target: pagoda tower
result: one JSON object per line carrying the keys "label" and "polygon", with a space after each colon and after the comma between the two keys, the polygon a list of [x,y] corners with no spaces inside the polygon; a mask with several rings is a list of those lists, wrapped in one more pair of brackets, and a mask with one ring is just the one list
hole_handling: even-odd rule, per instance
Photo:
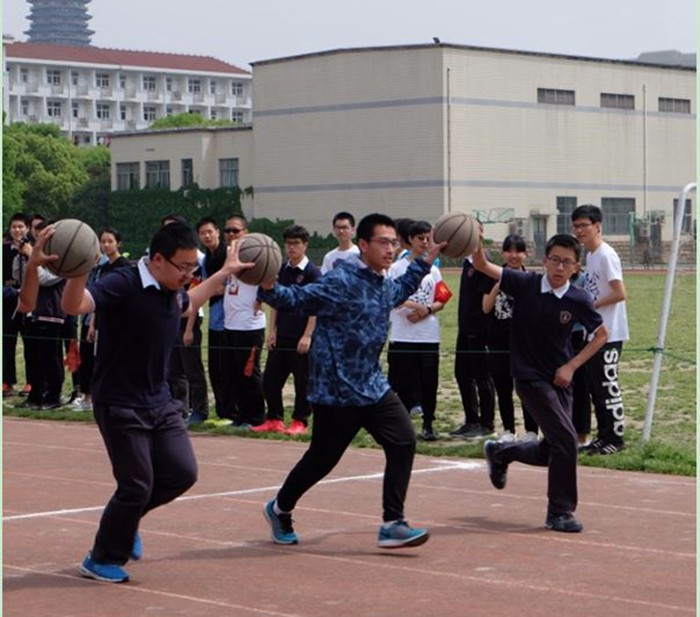
{"label": "pagoda tower", "polygon": [[29,36],[28,42],[82,47],[90,45],[93,31],[88,28],[88,21],[92,18],[87,12],[87,6],[92,0],[27,0],[32,7],[29,15],[30,27],[25,33]]}

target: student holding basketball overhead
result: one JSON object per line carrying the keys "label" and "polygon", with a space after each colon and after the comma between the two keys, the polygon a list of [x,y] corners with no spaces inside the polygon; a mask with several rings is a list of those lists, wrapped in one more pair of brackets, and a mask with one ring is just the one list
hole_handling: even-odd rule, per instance
{"label": "student holding basketball overhead", "polygon": [[288,476],[275,497],[264,506],[263,513],[270,525],[273,542],[280,544],[298,544],[298,538],[292,526],[291,512],[302,495],[329,473],[336,465],[358,431],[364,427],[384,449],[386,463],[383,487],[383,523],[379,530],[378,545],[381,549],[417,546],[428,540],[428,530],[410,528],[404,518],[404,502],[410,478],[416,443],[415,433],[407,411],[381,371],[378,358],[386,339],[391,309],[405,302],[428,273],[441,245],[431,247],[425,260],[421,258],[413,260],[403,276],[393,280],[383,274],[392,265],[398,242],[394,221],[383,214],[370,214],[362,219],[356,228],[360,257],[343,261],[316,281],[303,286],[274,284],[274,279],[262,284],[259,296],[276,309],[291,309],[301,315],[317,317],[313,341],[309,354],[309,399],[313,405],[314,421],[310,446]]}
{"label": "student holding basketball overhead", "polygon": [[[86,288],[87,274],[67,281],[63,296],[63,307],[69,315],[98,311],[100,323],[92,388],[94,414],[112,464],[117,489],[104,510],[92,549],[79,568],[82,575],[106,582],[124,582],[130,578],[122,566],[130,559],[140,559],[142,550],[138,528],[141,518],[152,509],[170,502],[192,486],[197,478],[197,466],[182,412],[182,404],[172,398],[167,380],[169,360],[177,338],[181,317],[196,311],[213,294],[219,291],[226,277],[248,266],[240,263],[236,244],[232,245],[223,268],[186,293],[183,289],[199,266],[197,255],[197,236],[183,223],[174,222],[159,229],[152,238],[148,257],[142,257],[135,267],[120,268]],[[50,259],[42,252],[42,262]]]}

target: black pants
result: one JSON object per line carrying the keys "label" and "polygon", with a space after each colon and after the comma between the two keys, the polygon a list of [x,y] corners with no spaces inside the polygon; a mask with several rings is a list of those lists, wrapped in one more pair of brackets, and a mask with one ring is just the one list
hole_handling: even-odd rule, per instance
{"label": "black pants", "polygon": [[27,400],[37,405],[59,403],[65,373],[63,364],[62,341],[61,337],[63,324],[27,318],[25,322],[25,331],[24,342],[28,352],[26,358],[27,363],[26,368],[28,381],[33,386]]}
{"label": "black pants", "polygon": [[360,429],[364,427],[384,450],[386,461],[383,485],[383,521],[403,520],[405,499],[410,479],[416,443],[415,434],[407,411],[396,394],[390,390],[374,405],[359,407],[345,407],[314,405],[314,420],[311,440],[309,448],[287,477],[277,496],[277,504],[281,510],[291,512],[303,494],[328,474],[336,465]]}
{"label": "black pants", "polygon": [[[16,351],[18,335],[23,329],[24,315],[18,315],[13,319],[11,319],[11,314],[3,314],[3,382],[9,386],[13,386],[18,383],[17,379],[16,364]],[[3,307],[4,312],[8,310],[4,305]]]}
{"label": "black pants", "polygon": [[171,399],[160,408],[139,410],[104,404],[95,405],[94,414],[108,453],[117,487],[102,515],[92,551],[92,558],[99,563],[124,564],[129,558],[140,520],[148,512],[173,500],[191,487],[197,479],[197,465],[187,429],[182,416],[182,404]]}
{"label": "black pants", "polygon": [[[439,343],[425,343],[393,342],[389,344],[388,355],[388,379],[393,389],[398,395],[405,407],[409,410],[415,403],[420,403],[423,410],[423,426],[431,428],[435,417],[438,384],[439,380]],[[416,391],[420,393],[420,398],[416,401],[415,396]]]}
{"label": "black pants", "polygon": [[[81,362],[78,370],[80,391],[84,394],[91,394],[92,377],[94,369],[94,342],[87,341],[87,336],[89,328],[89,323],[82,319],[80,329],[80,342],[79,346]],[[94,313],[89,319],[95,319]]]}
{"label": "black pants", "polygon": [[307,398],[309,377],[308,354],[299,354],[296,349],[298,343],[297,339],[283,338],[278,338],[275,347],[268,352],[263,378],[263,387],[265,400],[267,404],[267,419],[284,420],[284,412],[282,390],[289,376],[293,375],[295,392],[293,418],[302,422],[306,425],[311,411],[311,406]]}
{"label": "black pants", "polygon": [[618,445],[622,444],[624,440],[624,410],[618,376],[618,367],[622,349],[622,342],[612,342],[605,345],[586,364],[587,377],[596,417],[598,438],[606,442]]}
{"label": "black pants", "polygon": [[545,381],[526,381],[516,380],[516,391],[533,416],[544,436],[539,442],[514,442],[503,445],[497,455],[498,460],[505,463],[520,462],[530,465],[548,467],[548,512],[560,514],[574,512],[578,502],[576,469],[578,452],[578,440],[571,418],[571,390],[558,388]]}
{"label": "black pants", "polygon": [[[516,429],[513,393],[514,389],[514,381],[511,373],[510,354],[508,350],[489,349],[488,364],[493,381],[498,402],[499,411],[504,430],[508,430],[515,435]],[[537,434],[538,426],[527,409],[525,404],[521,401],[525,431]]]}
{"label": "black pants", "polygon": [[[67,355],[69,351],[71,343],[73,340],[77,341],[78,335],[78,318],[75,316],[67,315],[63,325],[61,334],[64,353]],[[78,370],[71,372],[72,389],[74,393],[80,391],[80,378],[79,367]]]}
{"label": "black pants", "polygon": [[[262,383],[262,375],[260,365],[260,354],[264,340],[264,329],[250,331],[230,330],[224,330],[225,356],[225,366],[227,382],[226,401],[227,417],[234,418],[235,423],[245,423],[253,425],[261,424],[264,420],[265,414],[265,407]],[[250,362],[252,356],[252,366]]]}
{"label": "black pants", "polygon": [[[591,394],[588,382],[587,367],[584,365],[574,372],[572,383],[573,403],[573,423],[578,435],[582,436],[590,434],[591,430]],[[578,354],[586,344],[586,338],[585,331],[581,330],[577,330],[572,333],[571,338],[574,354]]]}
{"label": "black pants", "polygon": [[220,418],[234,418],[226,415],[226,396],[227,384],[225,360],[224,341],[224,330],[220,331],[209,329],[208,334],[208,350],[207,354],[208,370],[209,377],[215,401],[215,409],[216,415]]}
{"label": "black pants", "polygon": [[465,413],[465,424],[479,424],[490,431],[494,429],[495,401],[495,389],[493,381],[488,370],[486,339],[485,334],[474,334],[460,332],[457,337],[455,367],[455,377],[457,381]]}
{"label": "black pants", "polygon": [[191,345],[185,345],[182,338],[184,331],[184,322],[178,337],[178,343],[175,347],[171,356],[168,380],[173,398],[184,403],[185,412],[197,412],[205,416],[208,416],[208,403],[206,377],[201,357],[202,334],[201,329],[202,318],[197,315],[193,327],[193,340]]}

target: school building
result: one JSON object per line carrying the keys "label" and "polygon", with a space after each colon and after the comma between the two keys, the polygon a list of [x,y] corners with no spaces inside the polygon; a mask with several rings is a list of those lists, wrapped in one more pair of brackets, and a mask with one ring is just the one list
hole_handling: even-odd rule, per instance
{"label": "school building", "polygon": [[[659,248],[671,239],[671,215],[679,192],[696,177],[696,68],[635,61],[590,58],[439,43],[435,44],[333,50],[253,63],[253,127],[136,132],[113,135],[113,189],[152,185],[165,179],[156,171],[167,168],[169,185],[174,191],[191,179],[208,188],[231,182],[255,188],[255,198],[246,203],[248,217],[288,218],[327,234],[333,212],[348,209],[358,218],[372,211],[433,221],[444,212],[458,210],[477,215],[487,226],[487,236],[498,240],[513,230],[521,233],[540,250],[547,236],[570,229],[568,216],[575,206],[590,202],[603,207],[606,237],[635,246],[646,244]],[[696,210],[694,193],[685,207],[684,231],[693,238]]]}

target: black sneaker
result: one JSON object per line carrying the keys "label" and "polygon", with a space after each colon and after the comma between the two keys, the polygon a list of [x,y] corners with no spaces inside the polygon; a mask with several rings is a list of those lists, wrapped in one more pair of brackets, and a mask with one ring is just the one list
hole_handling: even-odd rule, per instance
{"label": "black sneaker", "polygon": [[581,522],[577,520],[573,514],[569,513],[558,514],[554,513],[548,513],[545,525],[547,529],[549,529],[560,532],[573,533],[577,533],[583,531],[583,526]]}
{"label": "black sneaker", "polygon": [[463,439],[473,439],[481,437],[485,435],[484,428],[479,424],[464,424],[449,433],[451,436]]}
{"label": "black sneaker", "polygon": [[420,437],[425,441],[435,441],[439,438],[437,434],[432,427],[426,427],[421,430]]}
{"label": "black sneaker", "polygon": [[624,443],[622,442],[616,444],[599,439],[596,439],[589,444],[581,449],[582,452],[589,455],[609,455],[614,454],[624,449]]}
{"label": "black sneaker", "polygon": [[507,479],[507,472],[508,464],[497,461],[495,457],[500,450],[504,447],[504,444],[494,440],[487,440],[484,444],[484,454],[486,461],[490,480],[494,487],[500,490],[505,488]]}

